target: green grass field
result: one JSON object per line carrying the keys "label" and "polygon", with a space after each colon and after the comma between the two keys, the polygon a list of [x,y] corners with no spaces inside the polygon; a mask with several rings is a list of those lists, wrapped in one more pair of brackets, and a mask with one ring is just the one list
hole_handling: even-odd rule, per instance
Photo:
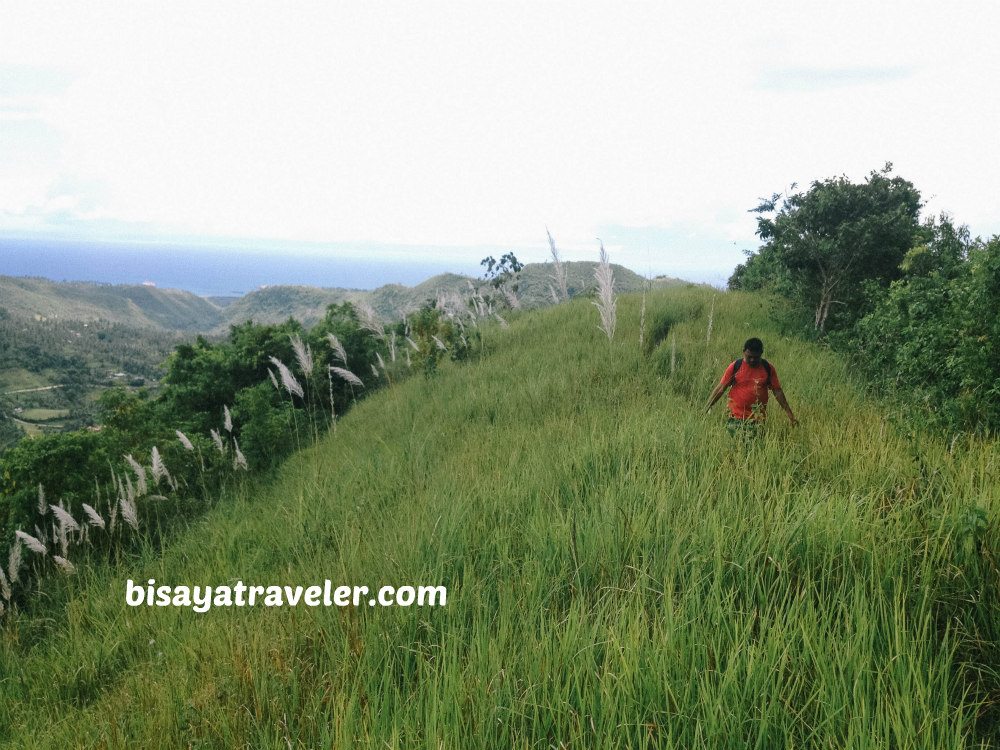
{"label": "green grass field", "polygon": [[[955,748],[1000,746],[1000,592],[998,514],[1000,457],[995,446],[916,433],[862,393],[844,362],[816,345],[782,335],[766,298],[677,289],[649,294],[640,348],[641,296],[620,297],[615,341],[598,331],[598,311],[585,299],[523,315],[506,330],[486,330],[487,356],[394,386],[362,402],[319,444],[291,458],[273,479],[226,499],[165,544],[106,566],[79,565],[75,576],[46,579],[29,606],[0,621],[0,745],[7,747],[746,747]],[[200,615],[189,608],[126,606],[126,579],[170,585],[310,585],[329,577],[337,585],[447,586],[447,605],[437,607],[218,607]],[[794,429],[775,403],[761,439],[748,443],[727,434],[721,404],[706,417],[703,406],[711,389],[751,334],[761,336],[801,426]]]}

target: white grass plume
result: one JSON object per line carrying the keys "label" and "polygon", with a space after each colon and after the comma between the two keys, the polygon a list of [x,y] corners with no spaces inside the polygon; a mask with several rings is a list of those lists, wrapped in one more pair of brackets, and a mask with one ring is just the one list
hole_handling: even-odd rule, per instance
{"label": "white grass plume", "polygon": [[362,380],[352,372],[343,368],[330,366],[330,370],[351,385],[360,387],[364,387],[364,384]]}
{"label": "white grass plume", "polygon": [[38,487],[38,506],[39,514],[44,516],[47,512],[49,507],[46,501],[43,485],[40,483]]}
{"label": "white grass plume", "polygon": [[169,481],[170,477],[169,473],[164,464],[157,447],[155,445],[152,449],[151,472],[158,485],[161,480],[165,478]]}
{"label": "white grass plume", "polygon": [[59,522],[62,528],[68,530],[79,530],[80,526],[75,520],[72,515],[60,506],[50,506],[54,516]]}
{"label": "white grass plume", "polygon": [[126,497],[123,496],[119,498],[119,503],[121,510],[121,514],[122,518],[134,531],[138,531],[138,521],[137,510],[134,504]]}
{"label": "white grass plume", "polygon": [[184,448],[189,451],[194,451],[195,449],[193,445],[189,439],[179,430],[175,430],[176,434],[179,440]]}
{"label": "white grass plume", "polygon": [[598,301],[593,303],[598,308],[602,324],[598,327],[607,335],[610,345],[614,336],[616,325],[616,299],[613,294],[614,279],[608,256],[601,241],[600,252],[600,262],[595,271],[595,276],[598,286]]}
{"label": "white grass plume", "polygon": [[328,338],[336,358],[340,360],[345,367],[347,366],[347,355],[342,343],[339,340],[333,333],[329,333]]}
{"label": "white grass plume", "polygon": [[446,351],[447,349],[446,345],[435,335],[432,334],[432,338],[436,344],[439,350]]}
{"label": "white grass plume", "polygon": [[553,238],[547,227],[546,231],[553,261],[553,267],[554,271],[553,278],[556,282],[558,289],[562,296],[563,300],[569,300],[567,277],[567,272],[565,267],[561,260]]}
{"label": "white grass plume", "polygon": [[130,455],[126,455],[125,458],[136,473],[138,485],[138,491],[140,495],[145,495],[147,492],[146,473],[146,469],[140,464]]}
{"label": "white grass plume", "polygon": [[74,574],[76,571],[75,566],[65,558],[54,554],[52,558],[61,571],[67,574]]}
{"label": "white grass plume", "polygon": [[230,412],[227,405],[224,405],[224,428],[227,432],[231,433],[233,428],[233,424]]}
{"label": "white grass plume", "polygon": [[214,443],[220,454],[225,455],[226,451],[221,437],[219,433],[214,429],[210,429],[210,433]]}
{"label": "white grass plume", "polygon": [[296,395],[301,398],[304,398],[304,391],[288,367],[274,356],[270,356],[270,361],[278,368],[281,381],[287,392],[291,395]]}
{"label": "white grass plume", "polygon": [[97,526],[105,530],[105,521],[95,509],[86,503],[82,503],[82,508],[87,515],[91,526]]}
{"label": "white grass plume", "polygon": [[8,572],[11,583],[16,583],[19,578],[19,574],[22,563],[22,543],[19,537],[15,537],[14,541],[9,550],[8,557]]}
{"label": "white grass plume", "polygon": [[378,315],[369,304],[362,302],[357,304],[356,308],[359,315],[359,327],[370,332],[376,337],[380,339],[385,339],[385,334],[384,327]]}
{"label": "white grass plume", "polygon": [[0,595],[5,600],[9,602],[12,592],[8,581],[2,567],[0,567]]}
{"label": "white grass plume", "polygon": [[21,539],[28,548],[35,552],[44,556],[47,554],[47,546],[37,538],[21,530],[17,530],[15,533],[17,537]]}
{"label": "white grass plume", "polygon": [[238,442],[234,437],[234,459],[233,466],[234,470],[240,469],[244,471],[248,471],[248,464],[246,459],[239,447]]}
{"label": "white grass plume", "polygon": [[378,362],[379,366],[383,372],[386,370],[386,365],[380,353],[376,352],[376,358]]}
{"label": "white grass plume", "polygon": [[276,389],[280,392],[281,388],[273,371],[268,367],[268,374],[272,383]]}
{"label": "white grass plume", "polygon": [[304,375],[308,378],[311,376],[314,368],[314,362],[310,346],[302,341],[299,334],[290,337],[291,343],[299,366]]}

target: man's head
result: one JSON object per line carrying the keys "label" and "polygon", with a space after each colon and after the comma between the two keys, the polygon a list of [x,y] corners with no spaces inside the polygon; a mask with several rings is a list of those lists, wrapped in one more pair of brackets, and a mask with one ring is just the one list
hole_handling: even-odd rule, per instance
{"label": "man's head", "polygon": [[750,367],[756,367],[760,365],[763,353],[763,342],[758,338],[750,338],[745,342],[743,350],[744,359]]}

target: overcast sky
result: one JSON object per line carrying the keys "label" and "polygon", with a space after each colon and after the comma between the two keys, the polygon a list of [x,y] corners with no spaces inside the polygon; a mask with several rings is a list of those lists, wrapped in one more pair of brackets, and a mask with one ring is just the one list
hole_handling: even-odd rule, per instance
{"label": "overcast sky", "polygon": [[722,283],[755,240],[752,208],[761,196],[843,174],[858,181],[888,161],[925,196],[925,216],[947,211],[978,235],[1000,233],[999,45],[1000,3],[887,1],[690,3],[268,2],[4,2],[0,6],[0,234],[108,240],[143,238],[250,238],[355,245],[364,252],[405,252],[405,245],[441,247],[434,257],[468,258],[479,246],[512,249],[526,262],[547,258],[546,226],[568,260],[596,259],[600,236],[613,260],[643,274],[665,274]]}

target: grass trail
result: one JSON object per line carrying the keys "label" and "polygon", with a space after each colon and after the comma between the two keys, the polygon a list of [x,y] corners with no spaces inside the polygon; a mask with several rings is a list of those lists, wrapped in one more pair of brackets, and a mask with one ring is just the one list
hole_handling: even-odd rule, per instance
{"label": "grass trail", "polygon": [[[427,380],[417,377],[360,403],[327,439],[289,460],[274,483],[211,512],[168,545],[122,565],[59,581],[33,609],[7,622],[0,659],[0,744],[5,746],[504,747],[996,747],[1000,721],[997,452],[992,445],[940,442],[902,429],[853,385],[844,363],[827,352],[781,335],[761,298],[697,291],[648,294],[645,351],[639,349],[640,296],[619,299],[617,333],[610,349],[594,308],[583,300],[527,315],[486,336],[492,353]],[[449,603],[438,608],[215,608],[202,615],[185,608],[125,607],[125,579],[177,585],[261,584],[446,585]],[[721,409],[702,415],[707,394],[751,334],[761,337],[802,426],[794,430],[776,406],[761,440],[747,445],[727,435]]]}

